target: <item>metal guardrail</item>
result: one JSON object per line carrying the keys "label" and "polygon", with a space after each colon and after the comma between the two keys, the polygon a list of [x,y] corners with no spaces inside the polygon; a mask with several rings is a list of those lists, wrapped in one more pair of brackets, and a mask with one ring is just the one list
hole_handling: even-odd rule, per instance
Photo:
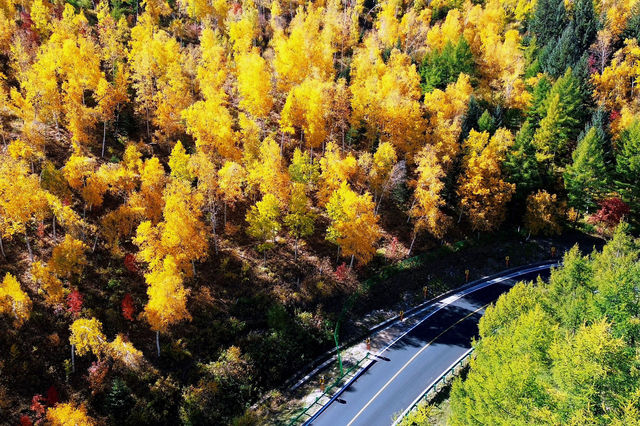
{"label": "metal guardrail", "polygon": [[289,421],[288,426],[292,426],[297,424],[303,420],[301,419],[305,416],[310,417],[314,416],[308,412],[324,397],[330,395],[331,391],[335,388],[340,385],[344,378],[348,376],[350,373],[359,368],[362,363],[370,358],[371,355],[368,351],[367,354],[342,374],[338,377],[318,396],[315,399],[312,403],[307,406],[298,414]]}
{"label": "metal guardrail", "polygon": [[452,379],[456,377],[459,373],[468,363],[473,355],[473,348],[472,348],[460,358],[446,371],[428,387],[424,391],[394,422],[391,426],[395,426],[399,424],[424,401],[430,402]]}

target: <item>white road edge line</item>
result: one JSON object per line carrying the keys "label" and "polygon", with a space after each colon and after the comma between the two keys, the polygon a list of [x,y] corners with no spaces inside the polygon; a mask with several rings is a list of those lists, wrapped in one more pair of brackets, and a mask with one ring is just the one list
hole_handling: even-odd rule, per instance
{"label": "white road edge line", "polygon": [[[550,263],[529,268],[511,273],[502,277],[495,278],[478,284],[459,293],[456,293],[438,302],[434,305],[430,305],[412,315],[412,317],[417,315],[434,306],[438,308],[434,310],[385,347],[376,353],[368,364],[363,366],[353,377],[357,377],[361,372],[369,367],[375,361],[375,357],[379,356],[390,347],[421,324],[440,310],[467,295],[484,288],[507,280],[513,278],[533,272],[550,269],[558,265],[557,263]],[[351,381],[341,388],[336,394],[340,394],[344,391],[346,386],[350,385]],[[379,395],[377,394],[365,405],[365,409],[369,403]],[[308,420],[304,425],[310,424]],[[354,417],[349,424],[355,420]],[[332,399],[328,404],[333,403]],[[384,331],[387,327],[379,331]],[[389,327],[394,325],[390,323]],[[407,365],[405,364],[401,370]],[[361,413],[360,411],[356,417]]]}
{"label": "white road edge line", "polygon": [[[436,383],[443,377],[440,375],[427,386],[414,401],[410,404],[408,408],[403,411],[401,415],[397,418],[391,426],[397,426],[405,417],[414,406],[424,397],[426,392]],[[450,371],[457,364],[470,353],[474,350],[471,348],[465,352],[445,370]]]}
{"label": "white road edge line", "polygon": [[456,326],[461,322],[464,321],[488,306],[489,304],[482,306],[461,319],[442,332],[441,335],[435,338],[417,352],[397,371],[359,411],[350,421],[346,426],[351,426],[356,420],[368,407],[410,364],[425,350],[432,346],[432,343],[448,331]]}

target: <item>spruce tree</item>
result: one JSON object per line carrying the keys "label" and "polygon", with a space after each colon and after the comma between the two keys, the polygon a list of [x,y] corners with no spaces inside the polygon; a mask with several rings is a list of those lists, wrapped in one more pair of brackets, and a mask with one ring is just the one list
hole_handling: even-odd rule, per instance
{"label": "spruce tree", "polygon": [[573,67],[579,59],[581,51],[579,46],[580,42],[576,35],[574,24],[570,23],[564,30],[557,42],[549,43],[542,52],[540,56],[540,62],[543,70],[553,77],[558,77],[563,74],[567,67]]}
{"label": "spruce tree", "polygon": [[578,42],[578,48],[577,53],[578,55],[587,50],[595,40],[598,28],[598,18],[596,17],[592,0],[576,0],[574,7],[574,30],[575,36]]}
{"label": "spruce tree", "polygon": [[570,205],[576,208],[580,211],[588,211],[596,207],[598,199],[605,193],[608,182],[608,176],[604,161],[604,157],[602,145],[603,141],[600,139],[598,130],[594,127],[591,127],[580,141],[572,155],[572,164],[568,166],[564,175],[564,179]]}
{"label": "spruce tree", "polygon": [[618,146],[619,148],[616,157],[616,169],[617,173],[616,188],[623,194],[624,198],[630,205],[634,213],[640,212],[640,120],[636,120],[626,129],[622,132]]}
{"label": "spruce tree", "polygon": [[495,120],[486,108],[483,113],[478,120],[478,131],[483,132],[485,131],[491,134],[495,131]]}
{"label": "spruce tree", "polygon": [[556,41],[566,26],[567,20],[564,4],[564,0],[539,0],[537,4],[535,12],[529,26],[530,31],[535,35],[540,46],[546,46],[548,43]]}
{"label": "spruce tree", "polygon": [[542,107],[538,106],[538,110],[544,108],[544,115],[534,137],[534,143],[538,150],[538,159],[541,161],[553,158],[554,162],[559,165],[563,165],[568,159],[568,143],[577,137],[580,123],[585,119],[584,96],[580,87],[580,82],[574,77],[572,69],[568,68],[564,75],[556,81],[543,102]]}
{"label": "spruce tree", "polygon": [[420,72],[423,92],[428,93],[436,88],[443,89],[450,83],[456,81],[460,73],[472,75],[474,72],[474,63],[473,56],[468,43],[462,36],[455,45],[449,40],[441,50],[435,50],[426,55],[420,67]]}
{"label": "spruce tree", "polygon": [[533,91],[531,105],[527,111],[527,120],[533,129],[537,128],[541,119],[545,116],[546,108],[545,101],[549,92],[551,89],[552,85],[547,76],[543,75],[538,81]]}
{"label": "spruce tree", "polygon": [[527,196],[539,189],[543,188],[544,170],[536,158],[536,149],[532,142],[533,138],[534,130],[529,122],[525,122],[516,136],[514,144],[508,152],[503,166],[507,175],[507,181],[516,184],[516,191],[513,198],[516,203],[520,204],[519,207],[524,207],[524,202]]}

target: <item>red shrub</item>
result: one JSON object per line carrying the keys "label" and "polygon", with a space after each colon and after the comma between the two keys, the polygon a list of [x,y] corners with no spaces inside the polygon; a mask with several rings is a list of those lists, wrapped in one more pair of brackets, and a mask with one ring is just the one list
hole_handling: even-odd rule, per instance
{"label": "red shrub", "polygon": [[615,226],[621,221],[623,217],[629,214],[630,210],[629,206],[616,196],[605,200],[600,203],[600,209],[592,216],[591,221],[599,223],[603,223],[609,226]]}
{"label": "red shrub", "polygon": [[121,304],[122,312],[124,318],[130,321],[134,321],[135,306],[131,294],[127,293],[124,297]]}
{"label": "red shrub", "polygon": [[127,270],[132,273],[136,273],[138,272],[138,268],[136,263],[136,259],[134,254],[128,253],[127,255],[126,253],[124,260],[124,264]]}
{"label": "red shrub", "polygon": [[67,297],[67,302],[68,310],[75,315],[79,314],[82,308],[83,302],[83,295],[77,290],[73,290]]}

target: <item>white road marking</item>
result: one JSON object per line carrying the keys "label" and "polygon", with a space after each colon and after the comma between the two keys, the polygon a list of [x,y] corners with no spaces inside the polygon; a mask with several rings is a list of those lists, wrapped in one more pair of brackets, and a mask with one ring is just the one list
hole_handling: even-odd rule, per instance
{"label": "white road marking", "polygon": [[[414,313],[411,317],[416,316],[435,306],[437,308],[431,312],[389,344],[374,355],[374,358],[379,356],[406,335],[440,310],[453,303],[465,296],[494,284],[495,284],[533,272],[540,271],[552,268],[558,265],[557,263],[552,263],[537,266],[513,272],[504,276],[485,281],[474,286],[452,295],[436,303]],[[349,426],[381,392],[381,389],[374,397],[370,399],[362,410],[350,421]],[[428,346],[428,344],[401,368],[401,369],[385,386],[397,376],[418,354]],[[357,377],[362,371],[367,369],[376,359],[372,359],[368,364],[362,367],[354,377]],[[347,387],[351,385],[352,381],[348,381],[335,395],[341,394]],[[303,424],[307,425],[318,417],[318,413]],[[319,411],[323,412],[327,405],[333,403],[334,397]],[[393,323],[378,332],[394,325]]]}
{"label": "white road marking", "polygon": [[483,306],[468,314],[446,329],[433,339],[429,342],[423,347],[395,373],[393,377],[389,379],[367,403],[351,420],[347,425],[348,426],[352,425],[353,423],[368,407],[402,372],[407,367],[425,350],[431,346],[433,342],[460,323],[473,315],[483,309],[487,307],[490,303]]}

